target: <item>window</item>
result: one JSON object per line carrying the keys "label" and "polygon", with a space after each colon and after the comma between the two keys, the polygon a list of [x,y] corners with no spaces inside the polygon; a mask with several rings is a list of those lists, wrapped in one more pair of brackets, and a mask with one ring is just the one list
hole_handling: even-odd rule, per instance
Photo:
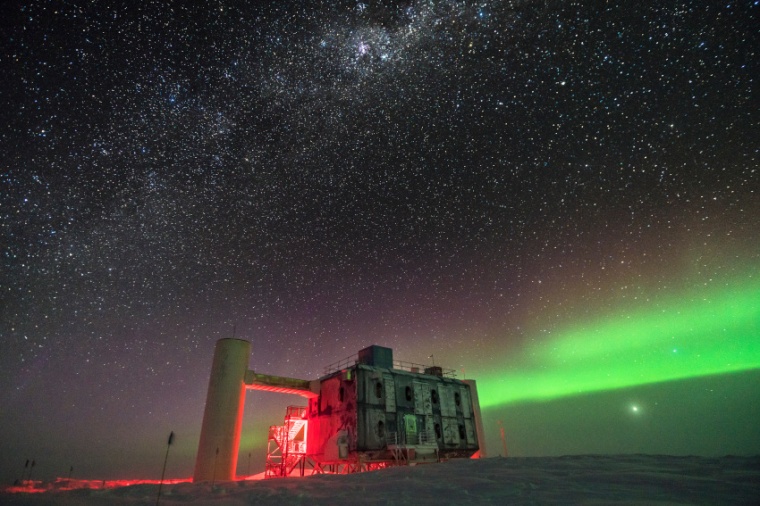
{"label": "window", "polygon": [[461,424],[457,427],[459,427],[459,434],[460,440],[466,440],[466,434],[464,425]]}
{"label": "window", "polygon": [[408,385],[405,389],[405,396],[407,401],[412,401],[413,397],[413,392],[411,387],[409,386]]}
{"label": "window", "polygon": [[439,398],[437,390],[433,389],[432,391],[431,389],[431,400],[433,404],[438,404],[439,400]]}
{"label": "window", "polygon": [[383,392],[383,386],[381,381],[377,381],[375,384],[375,392],[376,396],[378,399],[382,398]]}
{"label": "window", "polygon": [[385,434],[384,429],[384,423],[381,419],[381,421],[378,421],[377,427],[377,431],[378,437],[383,438]]}
{"label": "window", "polygon": [[436,437],[439,441],[442,438],[441,425],[438,423],[436,423],[434,427]]}
{"label": "window", "polygon": [[342,404],[344,401],[344,388],[342,385],[339,390],[339,400]]}
{"label": "window", "polygon": [[456,406],[461,406],[461,396],[459,392],[455,392],[454,397]]}

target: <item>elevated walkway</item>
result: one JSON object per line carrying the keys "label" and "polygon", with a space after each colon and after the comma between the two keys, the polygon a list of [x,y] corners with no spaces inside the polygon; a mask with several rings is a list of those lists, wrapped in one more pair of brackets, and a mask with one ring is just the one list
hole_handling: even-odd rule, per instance
{"label": "elevated walkway", "polygon": [[319,393],[319,381],[313,381],[291,378],[256,373],[252,370],[247,370],[244,377],[245,388],[251,390],[256,390],[283,393],[299,395],[308,398],[318,397]]}

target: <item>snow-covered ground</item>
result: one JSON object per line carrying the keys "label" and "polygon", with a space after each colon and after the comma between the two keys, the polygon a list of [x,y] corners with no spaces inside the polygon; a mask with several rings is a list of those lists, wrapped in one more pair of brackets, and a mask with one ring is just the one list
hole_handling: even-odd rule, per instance
{"label": "snow-covered ground", "polygon": [[[510,504],[667,505],[707,504],[714,505],[760,505],[760,457],[726,457],[718,458],[627,455],[623,456],[578,456],[527,458],[495,458],[479,460],[463,460],[412,467],[400,467],[353,475],[318,475],[312,477],[224,483],[182,483],[164,484],[160,505],[273,505],[282,506],[305,505],[375,505]],[[0,505],[121,505],[156,504],[158,485],[143,485],[97,490],[50,491],[34,494],[0,492]]]}

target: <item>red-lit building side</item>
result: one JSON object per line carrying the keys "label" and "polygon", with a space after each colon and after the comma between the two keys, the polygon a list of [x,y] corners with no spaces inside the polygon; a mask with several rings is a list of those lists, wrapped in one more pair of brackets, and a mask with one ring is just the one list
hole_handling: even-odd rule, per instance
{"label": "red-lit building side", "polygon": [[[394,362],[391,349],[373,345],[359,352],[358,358],[319,379],[318,395],[310,399],[306,408],[290,407],[280,434],[286,433],[297,439],[289,444],[281,441],[275,445],[284,456],[275,458],[274,462],[280,462],[280,469],[268,470],[269,475],[287,476],[304,467],[306,461],[318,472],[353,472],[394,465],[430,462],[453,458],[470,458],[479,450],[476,412],[470,383],[456,379],[439,367],[416,366]],[[296,430],[293,416],[296,412],[300,421]]]}

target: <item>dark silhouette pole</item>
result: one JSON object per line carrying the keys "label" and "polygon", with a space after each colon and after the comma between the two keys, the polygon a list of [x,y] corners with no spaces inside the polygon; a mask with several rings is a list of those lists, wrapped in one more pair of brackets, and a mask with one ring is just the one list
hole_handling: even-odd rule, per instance
{"label": "dark silhouette pole", "polygon": [[212,481],[212,487],[214,486],[215,482],[215,478],[217,465],[217,461],[219,452],[219,447],[217,447],[216,450],[215,454],[214,471]]}
{"label": "dark silhouette pole", "polygon": [[174,434],[172,430],[169,436],[167,444],[167,448],[163,468],[161,479],[158,490],[156,505],[158,506],[161,494],[162,486],[164,479],[165,473],[168,457],[169,450],[174,438]]}
{"label": "dark silhouette pole", "polygon": [[20,481],[17,478],[16,482],[22,484],[25,480],[25,479],[30,462],[30,461],[31,460],[27,459],[26,460]]}
{"label": "dark silhouette pole", "polygon": [[498,424],[500,428],[500,438],[501,438],[504,455],[502,456],[506,457],[508,456],[505,436],[505,432],[502,421],[500,420],[499,419]]}
{"label": "dark silhouette pole", "polygon": [[33,468],[35,467],[36,463],[35,459],[32,459],[32,461],[30,465],[30,469],[28,479],[31,485],[31,480]]}

